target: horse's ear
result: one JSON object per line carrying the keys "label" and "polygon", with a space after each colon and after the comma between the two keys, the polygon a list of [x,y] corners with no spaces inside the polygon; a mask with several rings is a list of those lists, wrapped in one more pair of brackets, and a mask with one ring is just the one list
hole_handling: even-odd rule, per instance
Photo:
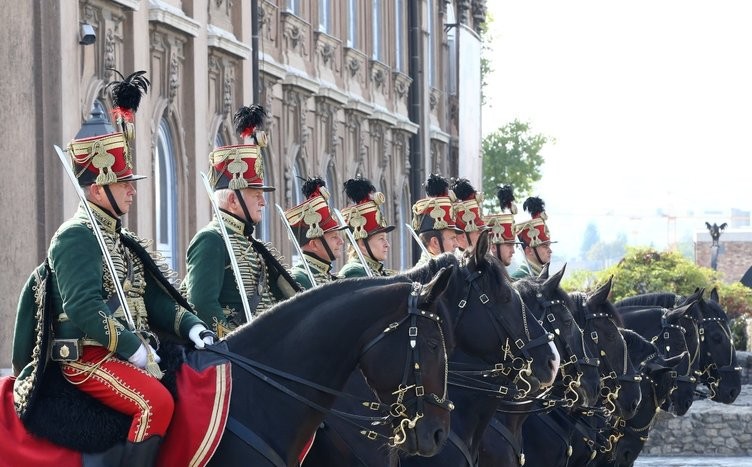
{"label": "horse's ear", "polygon": [[540,281],[544,281],[548,279],[549,277],[549,271],[550,263],[545,263],[547,264],[544,264],[537,278]]}
{"label": "horse's ear", "polygon": [[717,287],[713,287],[713,288],[710,293],[710,299],[716,302],[716,303],[720,303]]}
{"label": "horse's ear", "polygon": [[589,306],[597,306],[602,304],[606,302],[610,293],[612,285],[613,279],[613,275],[611,275],[606,283],[600,287],[588,298],[587,302]]}
{"label": "horse's ear", "polygon": [[557,272],[552,276],[546,279],[542,286],[542,289],[552,292],[558,288],[563,277],[566,267],[566,263],[559,272]]}
{"label": "horse's ear", "polygon": [[476,265],[480,265],[484,260],[485,262],[485,257],[488,253],[489,249],[488,230],[483,230],[480,234],[477,241],[473,252],[475,259]]}
{"label": "horse's ear", "polygon": [[699,301],[702,297],[704,292],[704,288],[696,288],[694,293],[686,298],[686,299],[682,301],[681,305],[692,303]]}
{"label": "horse's ear", "polygon": [[667,311],[665,314],[666,321],[670,323],[675,323],[686,314],[685,313],[697,302],[693,301],[681,306]]}
{"label": "horse's ear", "polygon": [[445,290],[449,282],[449,280],[453,271],[453,267],[452,265],[442,268],[435,274],[431,281],[423,286],[418,301],[418,307],[426,307],[431,305]]}

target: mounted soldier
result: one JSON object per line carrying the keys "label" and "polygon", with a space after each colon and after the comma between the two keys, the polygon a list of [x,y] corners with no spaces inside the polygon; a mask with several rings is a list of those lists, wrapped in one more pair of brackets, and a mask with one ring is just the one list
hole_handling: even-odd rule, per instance
{"label": "mounted soldier", "polygon": [[[348,198],[354,203],[341,211],[360,252],[359,256],[353,245],[349,246],[348,261],[338,274],[343,278],[368,276],[366,266],[374,276],[386,276],[395,274],[384,266],[390,246],[387,234],[396,227],[388,224],[381,211],[380,206],[386,201],[383,193],[377,191],[369,179],[358,177],[345,181],[344,186]],[[361,262],[360,257],[366,261],[365,267]]]}
{"label": "mounted soldier", "polygon": [[291,275],[304,290],[333,281],[337,278],[332,272],[332,264],[340,254],[344,243],[341,231],[347,228],[343,223],[339,222],[328,205],[329,193],[323,180],[319,177],[306,179],[301,189],[306,198],[302,203],[284,212],[285,219],[291,228],[296,240],[302,251],[302,256],[290,271]]}
{"label": "mounted soldier", "polygon": [[456,225],[453,213],[453,204],[456,200],[454,193],[448,189],[449,183],[445,178],[437,174],[431,174],[424,185],[427,196],[414,204],[412,208],[413,214],[412,227],[419,237],[424,249],[416,266],[424,264],[434,257],[446,252],[453,252],[458,246],[457,235],[462,232]]}
{"label": "mounted soldier", "polygon": [[490,235],[491,251],[507,268],[511,265],[513,254],[514,256],[515,247],[518,243],[515,236],[516,230],[514,216],[517,212],[512,186],[508,185],[498,186],[497,196],[501,213],[490,214],[485,217],[485,221],[490,230]]}
{"label": "mounted soldier", "polygon": [[106,452],[88,456],[88,461],[125,466],[151,466],[173,415],[174,403],[172,396],[160,381],[157,331],[191,341],[199,348],[214,341],[203,322],[189,311],[190,307],[168,280],[174,276],[160,255],[146,251],[151,244],[122,226],[121,217],[128,213],[136,193],[134,182],[145,177],[133,174],[133,119],[143,93],[147,93],[149,82],[141,71],[111,84],[117,131],[107,120],[101,107],[96,104],[91,116],[67,147],[72,165],[71,180],[77,179],[81,203],[76,213],[57,230],[50,243],[47,258],[27,282],[19,303],[14,340],[13,361],[17,377],[14,387],[15,409],[23,421],[31,411],[45,369],[58,371],[51,365],[58,365],[65,380],[105,405],[132,418],[125,445],[119,444]]}
{"label": "mounted soldier", "polygon": [[[216,217],[195,235],[188,248],[186,257],[187,273],[182,286],[199,317],[209,324],[220,338],[249,320],[245,313],[241,292],[246,295],[250,316],[256,316],[266,311],[278,302],[292,296],[300,289],[280,262],[281,254],[269,243],[263,243],[253,238],[254,228],[262,219],[266,202],[264,193],[274,191],[274,187],[265,184],[261,149],[267,145],[267,137],[262,128],[267,113],[259,104],[240,108],[233,117],[235,129],[242,140],[250,139],[249,143],[219,147],[209,155],[210,171],[209,181],[222,219]],[[242,285],[237,282],[231,264],[230,256],[219,225],[224,224],[240,275]]]}
{"label": "mounted soldier", "polygon": [[529,197],[523,204],[523,209],[530,213],[531,219],[517,225],[517,236],[522,245],[524,256],[524,262],[511,276],[514,281],[526,277],[538,277],[543,267],[550,262],[552,254],[550,232],[546,223],[547,218],[544,201],[537,197]]}
{"label": "mounted soldier", "polygon": [[455,225],[464,233],[457,236],[458,248],[462,251],[475,245],[480,234],[487,227],[482,215],[482,203],[484,198],[482,193],[475,190],[470,181],[464,178],[459,178],[454,181],[451,188],[457,199],[454,206]]}

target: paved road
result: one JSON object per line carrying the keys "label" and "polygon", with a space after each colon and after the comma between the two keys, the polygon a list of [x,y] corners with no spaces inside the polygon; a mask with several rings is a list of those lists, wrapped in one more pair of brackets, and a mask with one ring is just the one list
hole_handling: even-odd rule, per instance
{"label": "paved road", "polygon": [[752,458],[746,457],[674,457],[644,456],[637,459],[635,466],[638,467],[729,467],[752,467]]}

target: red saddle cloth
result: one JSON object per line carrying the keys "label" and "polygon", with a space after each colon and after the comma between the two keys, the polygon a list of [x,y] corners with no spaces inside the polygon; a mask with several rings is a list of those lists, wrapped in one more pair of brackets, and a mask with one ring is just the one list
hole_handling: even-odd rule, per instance
{"label": "red saddle cloth", "polygon": [[[207,464],[219,444],[226,425],[231,392],[231,374],[229,362],[209,367],[200,372],[184,364],[177,373],[178,395],[175,404],[175,411],[167,434],[159,454],[157,465],[167,467],[201,467]],[[80,453],[52,443],[28,433],[15,412],[13,400],[13,377],[0,378],[0,467],[50,467],[82,467],[82,457]]]}
{"label": "red saddle cloth", "polygon": [[13,396],[14,377],[2,377],[0,381],[0,454],[0,466],[46,467],[50,466],[63,467],[81,467],[82,461],[80,453],[57,445],[28,433],[15,411]]}

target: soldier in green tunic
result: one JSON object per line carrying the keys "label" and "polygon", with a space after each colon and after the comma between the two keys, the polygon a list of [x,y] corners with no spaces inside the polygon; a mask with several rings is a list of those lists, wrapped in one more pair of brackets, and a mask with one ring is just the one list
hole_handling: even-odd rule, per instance
{"label": "soldier in green tunic", "polygon": [[523,208],[531,214],[531,219],[516,226],[517,236],[522,245],[524,253],[524,262],[511,276],[514,281],[526,277],[538,277],[543,267],[550,262],[552,254],[551,245],[552,243],[549,230],[546,224],[547,216],[543,200],[537,197],[529,197],[523,204]]}
{"label": "soldier in green tunic", "polygon": [[457,228],[454,218],[454,203],[456,198],[453,192],[448,189],[449,183],[446,179],[437,174],[431,174],[425,184],[427,197],[416,202],[412,207],[413,215],[412,225],[428,253],[423,252],[416,266],[425,264],[432,258],[446,252],[453,252],[458,246],[457,237],[462,231]]}
{"label": "soldier in green tunic", "polygon": [[[174,403],[169,391],[160,383],[161,373],[154,364],[159,362],[153,330],[193,341],[198,348],[213,342],[203,322],[188,310],[189,306],[167,279],[173,275],[159,255],[147,252],[149,243],[123,227],[120,218],[129,211],[136,192],[134,181],[144,178],[133,173],[132,159],[133,117],[141,96],[149,87],[143,72],[136,72],[113,86],[113,100],[117,131],[107,120],[100,105],[95,105],[92,115],[68,147],[74,171],[97,226],[93,225],[82,203],[75,215],[59,228],[52,238],[45,264],[36,270],[29,281],[20,301],[14,339],[13,362],[18,374],[14,389],[16,408],[22,419],[34,402],[33,386],[39,382],[46,366],[59,364],[65,379],[107,406],[133,418],[125,446],[118,445],[103,453],[85,456],[85,463],[130,466],[151,466],[172,418]],[[115,280],[120,283],[130,312],[128,320],[115,288]],[[106,267],[103,248],[112,261],[116,276]],[[101,232],[104,246],[100,247],[93,228]],[[52,330],[41,324],[51,320]],[[49,348],[50,363],[43,348]]]}
{"label": "soldier in green tunic", "polygon": [[485,217],[485,221],[490,230],[490,235],[489,237],[492,248],[492,253],[503,263],[505,267],[510,267],[517,242],[515,236],[516,232],[514,216],[517,212],[517,207],[514,201],[513,189],[510,185],[498,186],[497,196],[501,210],[500,213],[489,214]]}
{"label": "soldier in green tunic", "polygon": [[[300,289],[280,262],[280,255],[270,243],[263,243],[253,238],[254,226],[261,221],[266,202],[264,192],[274,191],[274,187],[265,185],[261,150],[266,144],[266,134],[261,129],[267,114],[260,105],[240,108],[234,116],[234,126],[241,139],[250,138],[251,143],[219,147],[210,154],[210,182],[215,190],[214,195],[230,240],[242,281],[242,289],[246,295],[252,317],[262,313],[278,302],[294,295]],[[218,219],[214,219],[195,235],[188,248],[186,258],[187,272],[182,287],[197,314],[221,338],[247,321],[240,294],[241,288],[236,282],[229,255],[221,233]]]}
{"label": "soldier in green tunic", "polygon": [[477,240],[481,232],[486,229],[486,225],[482,215],[482,211],[483,193],[477,192],[469,181],[464,178],[458,178],[452,185],[451,189],[454,193],[456,197],[454,208],[455,224],[462,233],[457,236],[458,248],[463,251],[477,243]]}
{"label": "soldier in green tunic", "polygon": [[[342,213],[368,267],[374,276],[384,276],[393,275],[394,272],[385,268],[384,263],[387,257],[390,246],[387,236],[395,227],[387,223],[379,207],[385,202],[384,194],[376,191],[372,183],[367,178],[357,177],[344,182],[344,186],[346,194],[354,204],[343,209]],[[365,269],[352,245],[349,245],[348,261],[338,274],[340,278],[364,277],[368,275]]]}
{"label": "soldier in green tunic", "polygon": [[348,227],[340,223],[332,213],[328,205],[329,194],[322,178],[308,178],[304,183],[302,189],[303,193],[306,198],[301,204],[285,211],[285,217],[291,228],[303,253],[304,257],[299,259],[290,272],[292,276],[304,290],[314,287],[302,262],[306,262],[317,286],[333,281],[337,278],[332,272],[332,264],[341,253],[344,242],[341,231]]}

